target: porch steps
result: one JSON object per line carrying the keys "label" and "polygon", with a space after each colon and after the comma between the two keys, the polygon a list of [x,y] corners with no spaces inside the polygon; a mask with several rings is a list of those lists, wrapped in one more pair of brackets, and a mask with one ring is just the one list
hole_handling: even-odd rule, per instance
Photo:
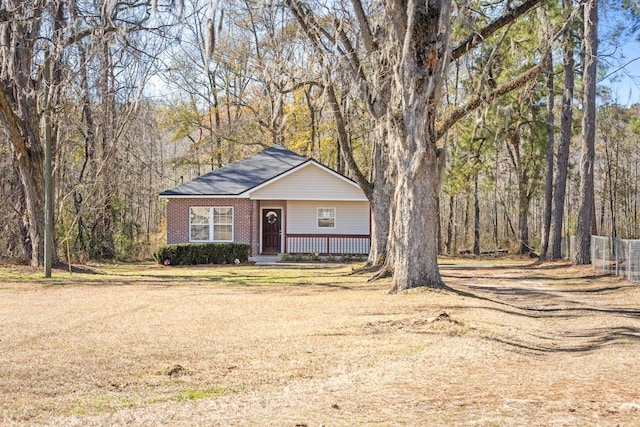
{"label": "porch steps", "polygon": [[257,255],[255,256],[249,257],[249,260],[255,262],[255,265],[273,265],[278,263],[282,260],[280,255]]}

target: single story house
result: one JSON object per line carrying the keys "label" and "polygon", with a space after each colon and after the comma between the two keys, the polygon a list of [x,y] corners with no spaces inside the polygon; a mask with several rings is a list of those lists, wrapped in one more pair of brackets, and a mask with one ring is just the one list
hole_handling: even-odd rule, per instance
{"label": "single story house", "polygon": [[255,154],[160,193],[160,198],[167,200],[167,243],[224,242],[246,243],[250,245],[250,255],[290,253],[315,253],[325,255],[368,254],[370,246],[371,220],[369,203],[361,188],[353,181],[312,159],[301,156],[277,144]]}

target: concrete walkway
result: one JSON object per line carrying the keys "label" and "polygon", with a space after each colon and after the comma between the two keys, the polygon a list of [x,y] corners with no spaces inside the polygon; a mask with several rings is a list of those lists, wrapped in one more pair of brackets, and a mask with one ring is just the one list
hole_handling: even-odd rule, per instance
{"label": "concrete walkway", "polygon": [[281,256],[277,254],[275,255],[258,255],[250,257],[249,256],[249,261],[251,261],[255,262],[255,265],[274,265],[280,262],[281,260]]}

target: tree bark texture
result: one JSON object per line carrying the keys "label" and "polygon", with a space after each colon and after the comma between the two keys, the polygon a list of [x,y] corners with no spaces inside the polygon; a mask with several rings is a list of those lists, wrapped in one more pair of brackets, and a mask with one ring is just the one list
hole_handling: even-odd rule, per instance
{"label": "tree bark texture", "polygon": [[[564,34],[563,47],[563,89],[560,124],[560,138],[558,146],[553,194],[552,213],[550,229],[549,248],[548,259],[560,259],[562,255],[562,233],[568,164],[573,116],[572,114],[574,87],[574,73],[575,63],[573,53],[573,44],[570,31],[567,27]],[[571,14],[571,0],[563,0],[563,6],[565,15]]]}
{"label": "tree bark texture", "polygon": [[399,57],[389,59],[389,63],[398,63],[393,69],[393,80],[391,102],[385,117],[388,125],[391,169],[395,172],[397,177],[391,212],[390,249],[389,255],[394,274],[392,293],[419,286],[436,287],[443,286],[437,263],[438,211],[438,198],[441,181],[441,170],[444,157],[438,149],[435,125],[442,87],[449,60],[448,49],[449,36],[450,0],[441,0],[418,3],[414,1],[389,0],[386,4],[389,29],[389,47],[402,46]]}
{"label": "tree bark texture", "polygon": [[554,150],[555,146],[554,137],[554,90],[553,63],[550,57],[547,73],[547,103],[546,128],[545,165],[544,192],[544,204],[542,217],[541,246],[539,255],[541,260],[546,260],[550,234],[553,193],[553,182]]}
{"label": "tree bark texture", "polygon": [[[392,240],[391,251],[388,255],[393,267],[393,282],[392,293],[418,286],[441,287],[443,283],[439,273],[437,261],[437,222],[433,219],[437,218],[437,199],[440,186],[440,179],[437,169],[437,158],[434,152],[411,169],[398,172],[398,181],[395,189],[392,210],[392,218],[390,238]],[[411,162],[406,157],[404,165]],[[415,174],[420,174],[421,179],[416,179]],[[415,230],[421,230],[417,236]]]}
{"label": "tree bark texture", "polygon": [[43,173],[44,153],[39,136],[34,138],[33,142],[29,144],[26,154],[18,154],[14,150],[14,163],[18,171],[23,191],[25,202],[25,211],[23,215],[24,221],[28,236],[28,244],[30,256],[30,265],[35,267],[43,265],[44,261],[44,177]]}
{"label": "tree bark texture", "polygon": [[584,113],[582,123],[582,151],[580,187],[580,204],[578,214],[578,226],[576,236],[576,249],[573,261],[576,264],[587,264],[591,262],[590,248],[591,244],[591,234],[595,217],[594,188],[595,130],[596,102],[597,42],[598,0],[588,0],[584,8],[584,63],[583,68],[584,100],[583,105]]}
{"label": "tree bark texture", "polygon": [[[374,165],[373,178],[373,185],[371,197],[371,208],[372,218],[371,247],[369,257],[367,263],[372,266],[379,266],[383,265],[387,255],[387,249],[391,218],[390,215],[392,196],[393,196],[391,183],[394,179],[388,166],[389,159],[386,146],[381,144],[376,144],[373,161]],[[379,128],[375,131],[380,134],[375,138],[386,138],[387,134],[384,128]]]}
{"label": "tree bark texture", "polygon": [[[37,101],[37,86],[31,75],[33,65],[30,53],[34,46],[39,33],[40,20],[35,18],[41,16],[42,10],[34,8],[32,19],[18,19],[1,23],[0,28],[2,36],[0,75],[0,123],[7,131],[12,150],[14,164],[23,190],[25,211],[22,216],[28,233],[30,260],[32,266],[43,266],[44,252],[44,176],[43,172],[44,152],[40,134]],[[20,10],[20,6],[16,4],[14,10]]]}

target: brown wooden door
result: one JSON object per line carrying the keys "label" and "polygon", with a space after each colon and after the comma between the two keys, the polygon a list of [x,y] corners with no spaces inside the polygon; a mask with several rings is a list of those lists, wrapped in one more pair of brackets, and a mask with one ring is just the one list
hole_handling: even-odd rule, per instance
{"label": "brown wooden door", "polygon": [[282,213],[281,209],[266,209],[262,211],[262,253],[281,253],[281,217]]}

